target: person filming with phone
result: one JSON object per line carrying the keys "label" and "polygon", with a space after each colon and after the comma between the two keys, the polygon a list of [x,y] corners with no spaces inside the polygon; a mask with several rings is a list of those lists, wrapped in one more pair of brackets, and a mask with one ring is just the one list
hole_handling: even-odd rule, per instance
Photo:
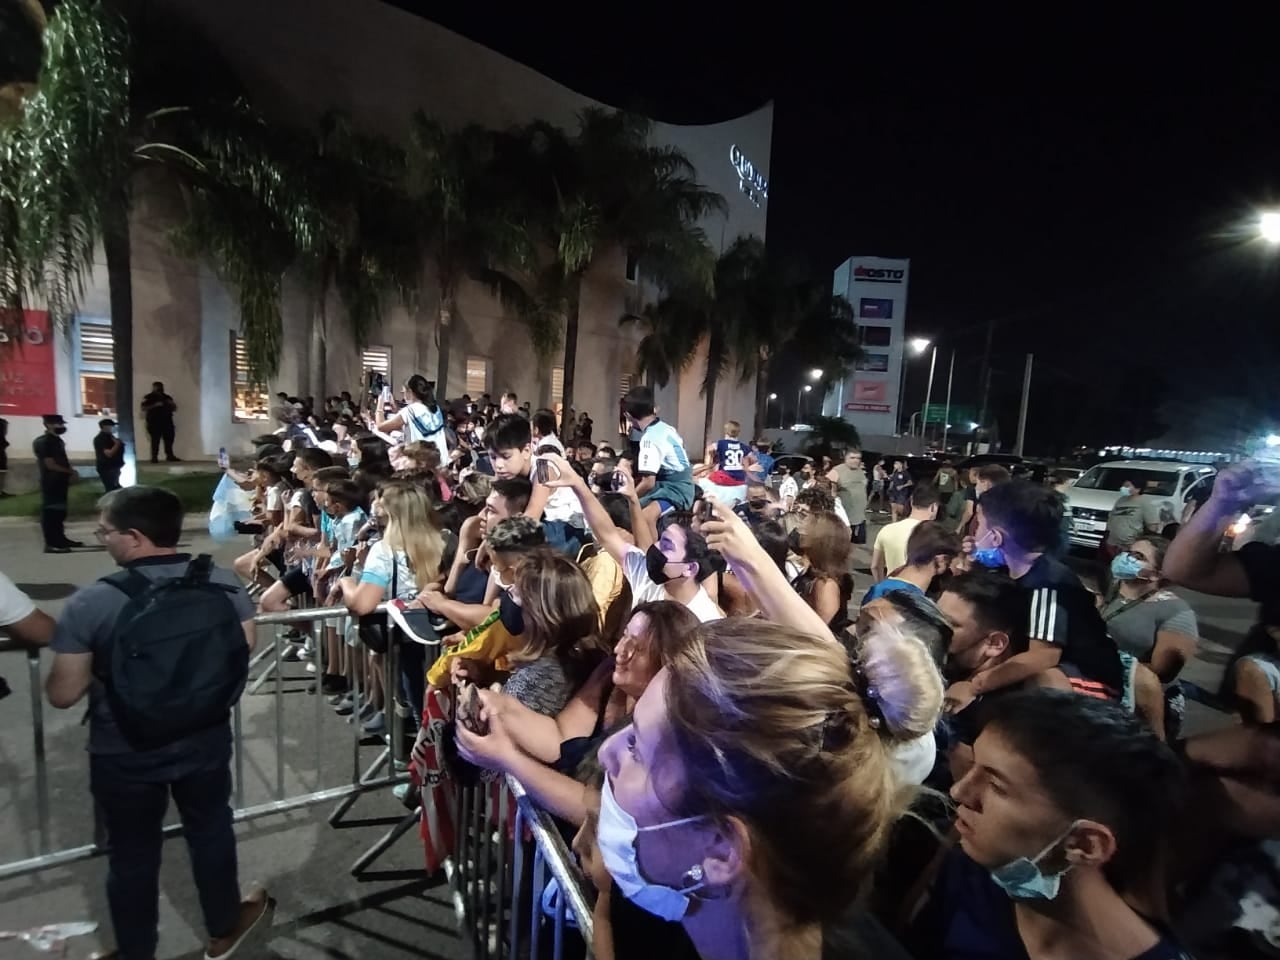
{"label": "person filming with phone", "polygon": [[[548,478],[545,485],[553,489],[569,488],[577,497],[584,517],[598,545],[612,556],[622,568],[631,590],[634,605],[656,600],[673,600],[684,604],[703,622],[720,619],[723,613],[700,583],[700,575],[710,562],[711,554],[704,537],[692,530],[692,520],[688,513],[675,513],[659,522],[657,542],[642,550],[630,543],[610,518],[608,512],[581,478],[561,456],[548,455],[544,458],[555,475]],[[632,505],[633,530],[638,517],[643,524],[644,516],[634,481],[626,471],[618,470],[613,477],[618,492],[626,496]]]}

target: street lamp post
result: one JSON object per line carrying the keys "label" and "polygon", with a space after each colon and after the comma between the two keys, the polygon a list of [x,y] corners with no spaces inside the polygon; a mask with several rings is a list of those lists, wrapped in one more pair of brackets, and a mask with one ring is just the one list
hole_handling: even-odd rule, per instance
{"label": "street lamp post", "polygon": [[[901,416],[905,400],[905,384],[907,365],[906,356],[904,355],[901,363],[900,382],[900,387],[897,412],[897,430],[901,425]],[[928,338],[916,337],[908,340],[906,344],[913,356],[920,356],[932,344]],[[910,429],[909,434],[914,436],[914,429]]]}
{"label": "street lamp post", "polygon": [[804,394],[812,391],[812,385],[806,384],[798,390],[797,403],[797,422],[803,422],[803,414],[802,401]]}
{"label": "street lamp post", "polygon": [[922,414],[921,437],[927,440],[928,413],[931,400],[932,389],[937,356],[937,346],[934,344],[931,357],[928,383],[924,408]]}

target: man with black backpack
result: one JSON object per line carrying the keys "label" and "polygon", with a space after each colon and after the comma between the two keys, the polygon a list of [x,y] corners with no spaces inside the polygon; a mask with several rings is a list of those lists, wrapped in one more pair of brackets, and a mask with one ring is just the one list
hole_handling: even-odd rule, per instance
{"label": "man with black backpack", "polygon": [[138,485],[108,494],[101,502],[97,538],[123,571],[79,589],[67,602],[50,645],[56,656],[45,687],[51,705],[69,709],[89,693],[90,789],[104,819],[110,849],[107,894],[120,957],[145,959],[156,956],[162,826],[171,793],[179,810],[208,934],[207,959],[228,956],[255,927],[268,925],[274,904],[261,889],[241,901],[231,807],[231,710],[243,690],[254,639],[254,606],[233,572],[215,568],[207,554],[194,559],[176,551],[182,529],[182,506],[173,492]]}

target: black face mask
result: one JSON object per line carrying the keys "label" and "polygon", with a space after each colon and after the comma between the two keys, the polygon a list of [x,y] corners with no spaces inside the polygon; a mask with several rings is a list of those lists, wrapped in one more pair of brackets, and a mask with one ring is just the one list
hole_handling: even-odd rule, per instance
{"label": "black face mask", "polygon": [[68,428],[65,426],[55,426],[53,432],[57,435],[62,435],[66,433]]}
{"label": "black face mask", "polygon": [[647,572],[651,580],[657,584],[665,584],[673,578],[664,571],[669,561],[656,544],[650,546],[646,552],[645,556]]}
{"label": "black face mask", "polygon": [[791,530],[787,536],[787,545],[790,550],[795,553],[800,553],[800,534],[798,530]]}
{"label": "black face mask", "polygon": [[518,636],[523,634],[525,627],[522,607],[511,597],[509,590],[502,590],[499,602],[500,622],[511,636]]}

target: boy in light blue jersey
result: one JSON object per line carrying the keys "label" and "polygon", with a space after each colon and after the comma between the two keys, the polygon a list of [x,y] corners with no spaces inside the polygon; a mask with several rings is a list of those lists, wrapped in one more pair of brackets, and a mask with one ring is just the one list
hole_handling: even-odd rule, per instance
{"label": "boy in light blue jersey", "polygon": [[693,506],[695,491],[692,470],[682,439],[676,430],[657,416],[651,387],[637,386],[631,389],[624,402],[625,417],[632,428],[640,431],[635,472],[637,476],[637,492],[644,511],[652,520],[672,510],[688,510]]}

